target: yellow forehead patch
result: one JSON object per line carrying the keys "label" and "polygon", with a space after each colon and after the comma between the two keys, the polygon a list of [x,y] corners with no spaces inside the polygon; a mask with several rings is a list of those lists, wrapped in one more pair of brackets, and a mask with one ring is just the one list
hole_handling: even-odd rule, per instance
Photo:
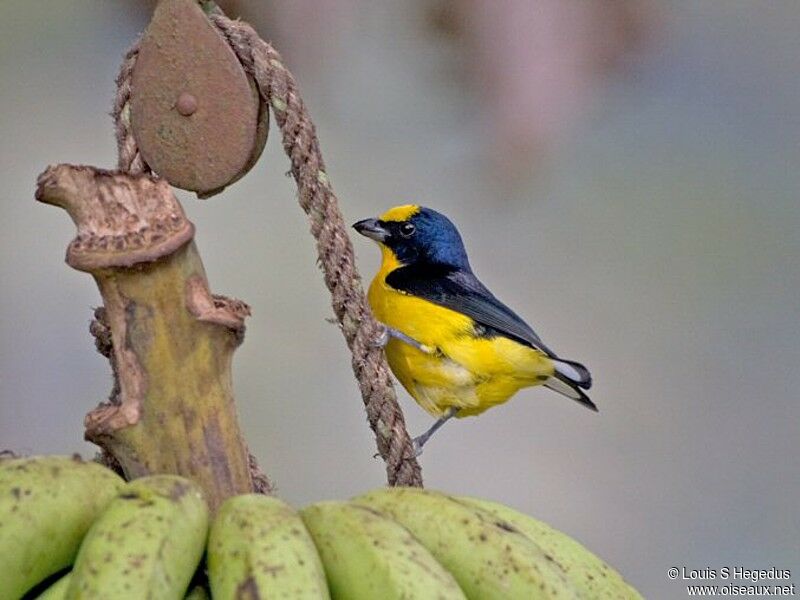
{"label": "yellow forehead patch", "polygon": [[407,205],[397,206],[392,208],[379,217],[380,220],[386,222],[401,222],[406,221],[415,215],[420,212],[420,206],[409,204]]}

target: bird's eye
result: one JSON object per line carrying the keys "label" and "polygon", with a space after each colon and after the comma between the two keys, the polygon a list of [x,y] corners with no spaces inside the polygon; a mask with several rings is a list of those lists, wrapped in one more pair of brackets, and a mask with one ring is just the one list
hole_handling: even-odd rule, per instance
{"label": "bird's eye", "polygon": [[408,222],[404,222],[400,227],[400,232],[402,236],[407,238],[411,237],[414,233],[416,228],[414,224]]}

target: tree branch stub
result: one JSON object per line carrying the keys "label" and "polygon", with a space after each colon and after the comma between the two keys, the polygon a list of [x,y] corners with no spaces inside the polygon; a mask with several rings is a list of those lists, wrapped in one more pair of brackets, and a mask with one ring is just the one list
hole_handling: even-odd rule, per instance
{"label": "tree branch stub", "polygon": [[232,388],[231,365],[233,352],[243,339],[244,321],[250,310],[245,303],[211,294],[197,248],[192,240],[194,229],[166,182],[143,175],[136,176],[84,167],[61,165],[49,168],[38,178],[37,200],[64,208],[76,223],[78,234],[68,247],[67,262],[74,268],[92,273],[104,300],[105,321],[110,329],[119,393],[86,416],[86,438],[100,445],[118,461],[128,479],[154,473],[173,473],[191,477],[202,486],[213,509],[230,495],[254,491],[249,457],[237,420]]}

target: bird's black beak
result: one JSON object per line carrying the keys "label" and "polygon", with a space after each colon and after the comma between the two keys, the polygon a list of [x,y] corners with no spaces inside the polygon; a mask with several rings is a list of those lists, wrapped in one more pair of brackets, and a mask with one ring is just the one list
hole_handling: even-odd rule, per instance
{"label": "bird's black beak", "polygon": [[353,224],[353,228],[359,233],[378,242],[384,242],[389,236],[389,231],[382,225],[378,219],[371,218],[359,221]]}

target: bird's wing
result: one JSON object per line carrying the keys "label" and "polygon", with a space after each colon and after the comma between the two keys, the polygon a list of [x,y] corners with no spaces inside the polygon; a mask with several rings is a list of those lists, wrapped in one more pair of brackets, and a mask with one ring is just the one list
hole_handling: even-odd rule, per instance
{"label": "bird's wing", "polygon": [[467,316],[488,330],[488,334],[499,334],[539,350],[555,358],[554,353],[545,345],[531,327],[509,308],[501,302],[470,272],[439,265],[409,265],[395,270],[386,277],[386,283],[395,289],[429,301]]}

